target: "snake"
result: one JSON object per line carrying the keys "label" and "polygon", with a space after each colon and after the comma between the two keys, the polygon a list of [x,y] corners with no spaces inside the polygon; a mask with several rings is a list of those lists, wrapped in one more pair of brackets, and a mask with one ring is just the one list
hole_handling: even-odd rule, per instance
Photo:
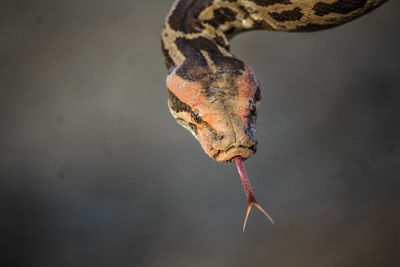
{"label": "snake", "polygon": [[190,0],[176,0],[166,17],[161,34],[161,44],[164,61],[168,71],[166,82],[168,90],[168,106],[172,115],[178,123],[191,132],[198,141],[206,154],[218,162],[235,162],[248,199],[248,206],[243,226],[243,232],[253,203],[273,223],[272,217],[258,204],[242,162],[255,154],[257,150],[256,118],[261,98],[260,86],[251,67],[233,55],[230,51],[229,40],[237,34],[252,30],[263,30],[293,32],[308,32],[328,29],[351,21],[368,13],[388,1],[385,0]]}

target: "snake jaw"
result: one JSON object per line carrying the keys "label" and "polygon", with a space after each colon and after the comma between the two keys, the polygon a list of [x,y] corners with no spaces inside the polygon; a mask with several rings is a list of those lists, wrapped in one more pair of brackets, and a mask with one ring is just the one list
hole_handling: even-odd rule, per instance
{"label": "snake jaw", "polygon": [[213,157],[216,161],[223,162],[231,162],[235,161],[232,159],[236,156],[239,156],[244,160],[250,157],[256,153],[256,144],[249,147],[242,146],[240,145],[236,146],[236,145],[232,146],[225,151],[223,150],[218,150],[218,154],[217,152]]}

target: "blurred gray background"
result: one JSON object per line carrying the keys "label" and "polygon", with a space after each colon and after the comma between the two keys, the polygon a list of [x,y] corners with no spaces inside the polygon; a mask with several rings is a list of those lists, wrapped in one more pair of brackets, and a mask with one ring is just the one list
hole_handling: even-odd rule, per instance
{"label": "blurred gray background", "polygon": [[127,0],[111,1],[42,1],[2,1],[0,5],[0,146],[0,262],[2,266],[329,266],[400,266],[400,89],[400,42],[399,1],[392,1],[368,15],[351,23],[328,31],[308,33],[249,32],[234,38],[231,45],[235,55],[252,66],[262,87],[262,103],[258,119],[259,152],[245,163],[259,201],[277,222],[271,226],[258,210],[252,210],[245,233],[241,232],[247,201],[234,165],[215,162],[206,156],[197,141],[174,121],[167,108],[166,72],[160,50],[160,30],[172,1]]}

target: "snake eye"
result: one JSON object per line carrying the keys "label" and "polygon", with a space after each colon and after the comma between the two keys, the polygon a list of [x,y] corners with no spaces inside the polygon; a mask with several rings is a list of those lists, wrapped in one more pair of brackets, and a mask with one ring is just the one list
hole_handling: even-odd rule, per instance
{"label": "snake eye", "polygon": [[199,124],[199,123],[203,122],[203,121],[198,113],[194,111],[191,111],[191,116],[194,121]]}

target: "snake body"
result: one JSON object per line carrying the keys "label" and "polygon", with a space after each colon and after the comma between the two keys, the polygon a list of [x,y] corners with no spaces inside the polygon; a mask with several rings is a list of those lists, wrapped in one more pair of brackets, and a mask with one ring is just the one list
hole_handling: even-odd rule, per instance
{"label": "snake body", "polygon": [[255,153],[257,148],[256,127],[257,108],[260,100],[260,88],[253,72],[249,66],[230,53],[229,39],[240,32],[259,29],[296,32],[322,30],[346,23],[369,12],[388,0],[225,0],[177,0],[166,18],[162,33],[162,50],[165,63],[169,71],[167,79],[169,109],[176,120],[196,137],[207,154],[217,161],[232,162],[235,155],[246,159]]}
{"label": "snake body", "polygon": [[256,125],[257,110],[260,100],[260,88],[252,69],[229,52],[229,39],[240,32],[259,29],[294,32],[323,30],[346,23],[371,11],[388,0],[225,0],[177,0],[166,18],[162,33],[162,50],[165,63],[169,71],[167,79],[169,109],[175,119],[198,139],[204,151],[215,160],[223,162],[235,162],[249,202],[243,230],[253,203],[259,209],[273,222],[271,218],[257,202],[242,162],[255,153],[257,148]]}

